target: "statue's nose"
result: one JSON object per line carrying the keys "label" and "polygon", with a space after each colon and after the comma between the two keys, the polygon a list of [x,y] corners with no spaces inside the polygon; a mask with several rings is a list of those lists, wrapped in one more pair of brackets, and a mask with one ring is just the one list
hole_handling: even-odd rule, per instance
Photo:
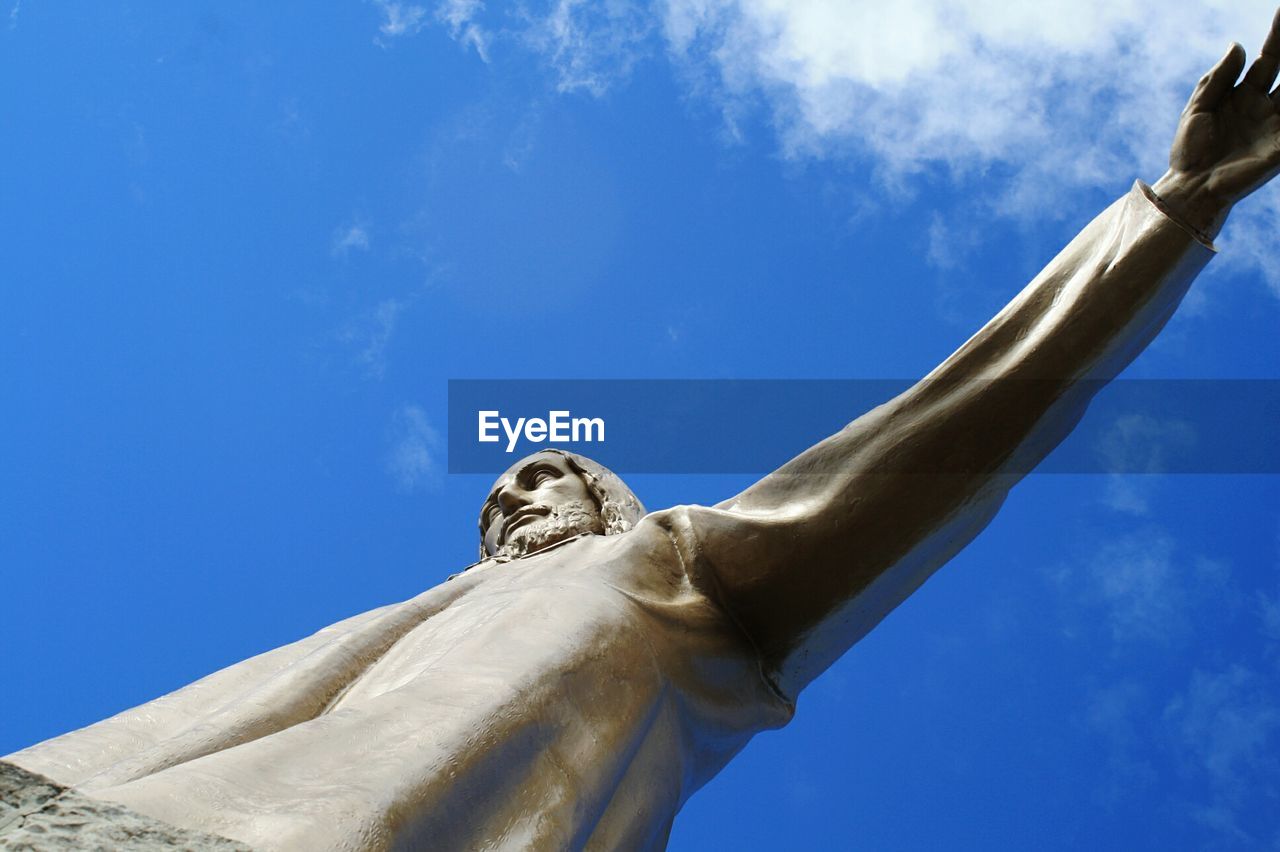
{"label": "statue's nose", "polygon": [[509,483],[497,492],[497,502],[504,516],[509,516],[516,511],[530,503],[530,495],[516,483]]}

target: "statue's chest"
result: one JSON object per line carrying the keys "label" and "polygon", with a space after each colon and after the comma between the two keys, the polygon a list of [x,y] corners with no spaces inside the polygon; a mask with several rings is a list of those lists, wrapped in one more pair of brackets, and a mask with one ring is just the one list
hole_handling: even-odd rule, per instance
{"label": "statue's chest", "polygon": [[[530,559],[488,566],[476,586],[408,632],[371,664],[340,703],[344,704],[407,688],[449,701],[451,696],[487,706],[520,691],[538,691],[567,673],[598,669],[602,678],[612,671],[656,671],[661,663],[653,658],[653,648],[665,646],[653,632],[667,628],[653,624],[647,614],[647,604],[661,605],[666,597],[635,574],[653,573],[650,559],[612,560],[592,547],[564,548],[558,559]],[[639,603],[635,592],[638,588],[648,593]]]}

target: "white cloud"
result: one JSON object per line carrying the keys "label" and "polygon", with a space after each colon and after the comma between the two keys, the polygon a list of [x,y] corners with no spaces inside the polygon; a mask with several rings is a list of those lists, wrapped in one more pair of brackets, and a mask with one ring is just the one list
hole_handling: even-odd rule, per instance
{"label": "white cloud", "polygon": [[1255,609],[1261,623],[1262,632],[1273,650],[1280,645],[1280,594],[1272,595],[1259,591],[1255,598]]}
{"label": "white cloud", "polygon": [[488,62],[488,50],[489,34],[477,23],[476,18],[484,9],[484,4],[479,0],[444,0],[438,6],[435,13],[435,19],[447,27],[452,38],[465,46],[473,47],[482,60]]}
{"label": "white cloud", "polygon": [[[1262,848],[1263,844],[1243,826],[1241,816],[1270,814],[1273,782],[1280,764],[1275,755],[1280,739],[1280,709],[1276,704],[1276,690],[1269,676],[1243,663],[1235,662],[1213,669],[1193,669],[1184,686],[1165,699],[1152,701],[1146,693],[1157,681],[1139,676],[1093,690],[1084,706],[1084,720],[1108,745],[1109,771],[1094,778],[1094,789],[1102,803],[1111,805],[1141,789],[1160,783],[1171,792],[1182,787],[1182,809],[1190,820],[1202,825],[1220,840],[1232,840],[1230,848]],[[1268,833],[1255,817],[1250,828]],[[1280,828],[1273,818],[1271,829]]]}
{"label": "white cloud", "polygon": [[390,298],[380,302],[371,310],[360,316],[340,332],[338,336],[340,341],[354,347],[356,362],[363,366],[369,376],[380,379],[384,375],[386,364],[386,351],[402,313],[409,304],[404,299]]}
{"label": "white cloud", "polygon": [[1104,468],[1108,472],[1106,486],[1102,495],[1102,504],[1119,513],[1142,517],[1150,515],[1150,499],[1158,480],[1145,475],[1163,473],[1180,466],[1178,462],[1186,459],[1189,451],[1196,445],[1197,435],[1193,425],[1184,421],[1157,418],[1142,414],[1127,414],[1115,418],[1101,435],[1095,450]]}
{"label": "white cloud", "polygon": [[1211,801],[1197,807],[1192,816],[1207,826],[1252,846],[1259,841],[1240,827],[1236,815],[1262,791],[1263,798],[1280,765],[1275,755],[1280,731],[1280,709],[1276,705],[1276,691],[1270,678],[1238,663],[1216,672],[1196,670],[1186,689],[1167,704],[1164,715],[1179,750],[1191,772],[1204,775],[1210,785]]}
{"label": "white cloud", "polygon": [[[977,177],[1002,212],[1025,219],[1053,216],[1067,192],[1114,187],[1133,176],[1154,180],[1164,170],[1173,127],[1192,85],[1235,38],[1256,50],[1274,11],[1272,0],[1215,0],[1171,3],[1166,0],[1050,0],[1020,5],[998,0],[973,0],[964,4],[931,0],[665,0],[662,19],[669,50],[731,118],[763,103],[787,155],[804,159],[869,155],[884,180],[899,182],[920,171],[941,166],[960,184]],[[1280,222],[1280,191],[1270,189],[1237,217],[1229,233],[1233,262],[1250,262],[1265,272],[1280,295],[1280,273],[1267,260],[1273,253],[1275,223]]]}
{"label": "white cloud", "polygon": [[673,55],[712,66],[723,97],[763,95],[790,152],[822,154],[850,144],[870,149],[892,167],[909,170],[930,162],[945,162],[964,172],[998,161],[1030,169],[1048,168],[1068,180],[1114,179],[1108,159],[1157,168],[1163,164],[1170,130],[1194,81],[1223,51],[1230,37],[1260,39],[1271,16],[1270,0],[1169,3],[1162,0],[1051,0],[1019,5],[997,0],[972,0],[964,5],[937,0],[729,0],[667,0],[663,27]]}
{"label": "white cloud", "polygon": [[[383,19],[378,31],[384,36],[391,38],[417,33],[427,22],[427,9],[420,5],[398,2],[391,0],[370,0],[382,11]],[[380,44],[386,45],[380,40],[376,40]]]}
{"label": "white cloud", "polygon": [[545,57],[557,77],[557,89],[562,92],[584,92],[597,96],[603,95],[612,85],[627,78],[637,62],[649,53],[650,46],[647,42],[657,23],[652,12],[643,5],[623,0],[555,0],[545,14],[530,16],[526,39],[531,46]]}
{"label": "white cloud", "polygon": [[[1253,608],[1239,605],[1246,601],[1235,589],[1224,564],[1179,555],[1166,535],[1151,531],[1143,538],[1135,538],[1102,549],[1103,559],[1091,567],[1092,582],[1101,582],[1114,638],[1160,637],[1151,619],[1157,615],[1175,625],[1202,616],[1193,636],[1230,636],[1242,629],[1259,628],[1267,650],[1249,659],[1229,659],[1229,642],[1188,645],[1186,680],[1173,690],[1158,669],[1115,668],[1115,661],[1096,661],[1104,679],[1109,668],[1118,679],[1091,690],[1083,708],[1085,721],[1108,745],[1109,771],[1095,778],[1095,790],[1103,804],[1112,804],[1137,791],[1161,783],[1190,822],[1198,823],[1227,848],[1262,848],[1267,840],[1280,836],[1280,821],[1257,818],[1273,812],[1274,781],[1280,768],[1280,695],[1268,664],[1257,665],[1254,660],[1273,657],[1277,611],[1272,597],[1258,594]],[[1108,569],[1119,568],[1109,580],[1100,576]],[[1191,667],[1193,658],[1204,663]]]}
{"label": "white cloud", "polygon": [[484,8],[484,4],[479,0],[443,0],[436,9],[436,19],[453,28],[461,28],[473,23],[475,18]]}
{"label": "white cloud", "polygon": [[1235,617],[1249,603],[1234,582],[1229,565],[1203,556],[1181,552],[1169,532],[1157,526],[1150,526],[1099,543],[1075,565],[1063,569],[1055,578],[1063,587],[1073,591],[1091,623],[1101,617],[1100,624],[1109,632],[1116,657],[1123,657],[1141,647],[1179,645],[1206,625]]}
{"label": "white cloud", "polygon": [[16,29],[18,22],[19,15],[21,7],[21,0],[15,0],[9,14],[9,21],[8,26],[10,30]]}
{"label": "white cloud", "polygon": [[1108,771],[1095,778],[1093,791],[1099,802],[1110,807],[1137,789],[1146,788],[1160,779],[1148,750],[1150,736],[1141,722],[1148,716],[1148,700],[1142,683],[1127,680],[1095,689],[1087,696],[1084,717],[1086,724],[1101,736],[1108,745]]}
{"label": "white cloud", "polygon": [[[1260,848],[1280,837],[1280,822],[1273,817],[1274,781],[1280,771],[1280,700],[1273,669],[1280,632],[1280,595],[1241,592],[1227,564],[1186,552],[1165,529],[1153,526],[1096,547],[1091,557],[1060,575],[1064,588],[1078,590],[1080,601],[1093,611],[1087,619],[1109,633],[1116,650],[1134,652],[1094,658],[1090,664],[1101,681],[1090,686],[1081,708],[1084,721],[1107,747],[1108,770],[1094,778],[1094,791],[1106,806],[1158,784],[1190,824],[1200,824],[1212,842],[1187,841],[1205,848]],[[1180,647],[1175,658],[1163,647],[1155,664],[1141,654],[1153,642]],[[1253,635],[1254,630],[1262,643],[1231,644],[1229,638]],[[1170,684],[1172,670],[1186,672]]]}
{"label": "white cloud", "polygon": [[435,20],[445,26],[456,41],[474,47],[487,63],[491,43],[500,39],[524,46],[542,59],[555,77],[557,91],[562,93],[581,92],[601,97],[613,86],[626,80],[637,62],[654,52],[659,46],[651,36],[660,28],[660,16],[656,7],[631,0],[552,0],[519,5],[509,17],[515,24],[495,30],[484,27],[480,19],[485,7],[481,0],[442,0],[436,8]]}
{"label": "white cloud", "polygon": [[1150,516],[1150,484],[1140,476],[1132,475],[1109,474],[1102,498],[1103,504],[1115,512],[1141,517]]}
{"label": "white cloud", "polygon": [[390,0],[369,0],[381,10],[383,18],[379,26],[380,37],[375,37],[374,42],[384,48],[388,46],[388,39],[414,35],[433,22],[443,25],[449,32],[450,36],[461,44],[474,48],[482,60],[488,62],[488,47],[490,35],[476,19],[484,9],[483,0],[441,0],[430,15],[427,6]]}
{"label": "white cloud", "polygon": [[[553,0],[525,5],[518,28],[502,32],[535,50],[550,65],[560,91],[600,95],[627,78],[637,61],[665,50],[695,97],[717,108],[731,136],[742,134],[743,118],[764,110],[786,157],[866,161],[885,183],[902,187],[921,171],[943,172],[1008,216],[1036,220],[1072,213],[1071,192],[1102,189],[1114,191],[1136,176],[1152,181],[1164,171],[1176,118],[1197,78],[1237,39],[1256,52],[1274,10],[1273,0],[1048,0],[1018,5],[1002,0],[894,0],[660,0],[651,4],[621,0]],[[1280,208],[1280,188],[1269,188],[1236,217],[1227,235],[1228,262],[1256,265],[1280,296],[1280,270],[1270,263]],[[457,36],[478,25],[479,2],[449,0],[438,15]],[[954,256],[945,245],[931,239],[931,252],[940,259]]]}
{"label": "white cloud", "polygon": [[331,244],[331,254],[344,257],[354,250],[368,250],[370,246],[370,239],[367,227],[358,223],[344,226],[337,229],[334,234]]}
{"label": "white cloud", "polygon": [[927,233],[927,243],[926,256],[929,263],[940,270],[949,270],[960,266],[967,251],[971,249],[975,242],[973,234],[962,231],[960,227],[935,212],[932,218]]}
{"label": "white cloud", "polygon": [[1195,671],[1185,692],[1172,700],[1164,713],[1180,735],[1184,746],[1199,757],[1205,770],[1222,783],[1234,782],[1241,770],[1257,765],[1260,761],[1275,762],[1274,749],[1265,748],[1269,738],[1280,729],[1280,708],[1274,705],[1274,689],[1266,678],[1239,663],[1219,672]]}
{"label": "white cloud", "polygon": [[391,429],[391,448],[387,458],[386,467],[402,491],[409,492],[438,483],[439,475],[436,454],[440,445],[439,436],[432,427],[424,411],[416,405],[405,405],[394,414]]}
{"label": "white cloud", "polygon": [[1276,232],[1280,225],[1280,190],[1273,186],[1265,189],[1249,200],[1242,215],[1235,215],[1217,242],[1224,256],[1234,263],[1246,264],[1262,273],[1272,294],[1280,299],[1280,265],[1276,264]]}
{"label": "white cloud", "polygon": [[1156,474],[1168,471],[1172,461],[1183,455],[1196,444],[1196,432],[1192,425],[1184,421],[1160,419],[1142,414],[1127,414],[1115,418],[1101,437],[1097,450],[1107,471],[1118,473]]}
{"label": "white cloud", "polygon": [[1102,547],[1089,564],[1088,572],[1093,592],[1107,609],[1113,638],[1119,643],[1135,639],[1163,641],[1185,625],[1185,593],[1179,568],[1173,564],[1173,541],[1159,532],[1125,537]]}

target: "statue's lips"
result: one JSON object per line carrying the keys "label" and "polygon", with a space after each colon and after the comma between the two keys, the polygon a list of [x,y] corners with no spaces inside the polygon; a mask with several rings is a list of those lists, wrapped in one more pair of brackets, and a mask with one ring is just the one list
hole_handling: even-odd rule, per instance
{"label": "statue's lips", "polygon": [[544,507],[530,507],[532,508],[523,509],[512,515],[503,526],[503,539],[507,538],[517,527],[532,519],[540,517],[545,517],[550,511]]}

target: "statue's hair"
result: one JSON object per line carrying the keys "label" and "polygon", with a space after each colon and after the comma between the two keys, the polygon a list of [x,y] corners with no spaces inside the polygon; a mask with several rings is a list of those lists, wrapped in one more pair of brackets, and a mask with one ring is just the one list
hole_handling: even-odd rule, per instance
{"label": "statue's hair", "polygon": [[[604,535],[616,535],[630,530],[646,513],[644,506],[627,485],[612,471],[595,461],[580,455],[559,449],[548,449],[535,454],[553,453],[562,456],[574,472],[580,477],[599,509]],[[491,502],[496,499],[497,490],[507,477],[527,463],[529,456],[515,464],[497,480],[481,510],[479,521],[480,545],[480,559],[493,555],[486,551],[485,539],[488,527],[486,519]]]}

